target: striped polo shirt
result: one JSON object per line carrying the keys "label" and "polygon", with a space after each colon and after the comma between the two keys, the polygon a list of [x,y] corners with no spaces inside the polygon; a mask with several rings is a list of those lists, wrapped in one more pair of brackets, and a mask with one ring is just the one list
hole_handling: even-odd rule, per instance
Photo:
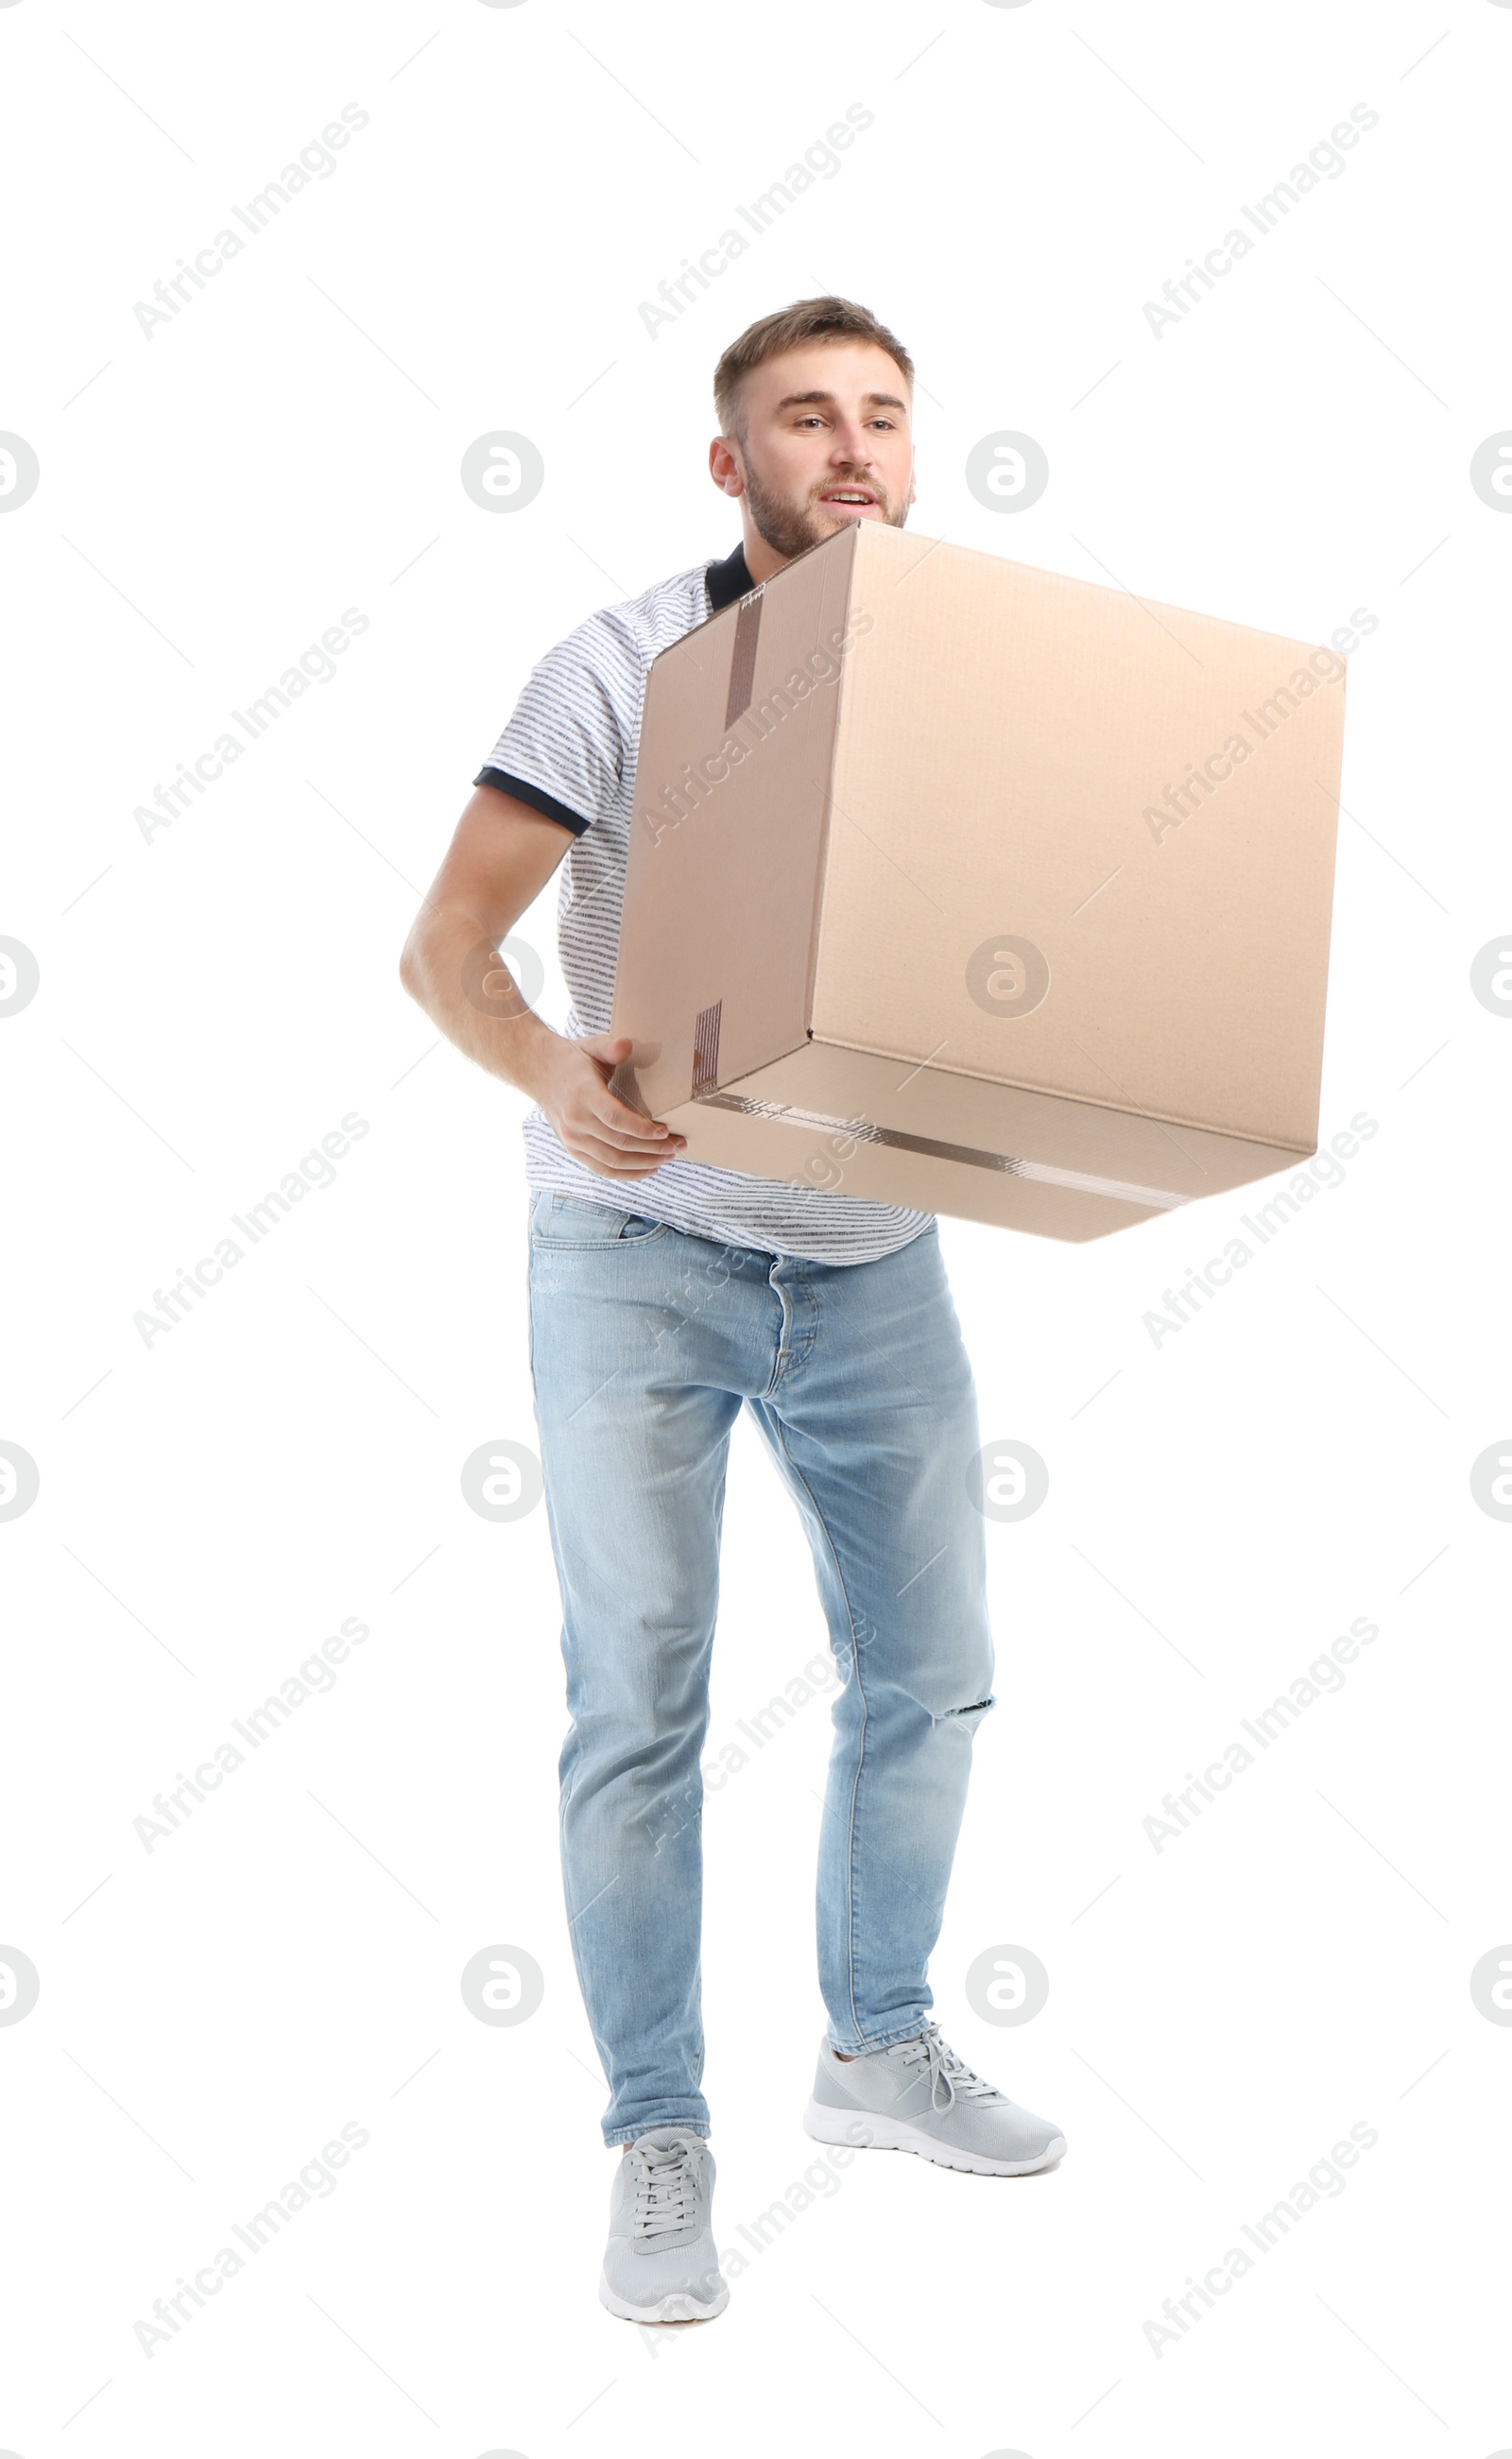
{"label": "striped polo shirt", "polygon": [[[609,1031],[643,702],[648,670],[655,656],[753,587],[741,546],[729,557],[684,571],[589,618],[538,662],[474,784],[501,789],[564,827],[574,839],[562,867],[557,907],[558,955],[572,1002],[564,1030],[568,1038]],[[930,1229],[934,1214],[676,1157],[636,1181],[614,1182],[575,1161],[537,1105],[522,1121],[529,1187],[620,1207],[705,1239],[836,1264],[872,1262]]]}

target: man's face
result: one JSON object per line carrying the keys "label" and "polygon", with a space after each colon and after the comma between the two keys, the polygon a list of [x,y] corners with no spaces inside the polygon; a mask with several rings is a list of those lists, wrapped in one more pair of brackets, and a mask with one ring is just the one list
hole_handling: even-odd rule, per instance
{"label": "man's face", "polygon": [[741,499],[747,522],[777,558],[788,559],[831,536],[850,519],[878,519],[901,528],[914,498],[910,389],[895,363],[877,346],[837,340],[803,345],[762,365],[745,381],[745,436],[717,439],[710,452],[710,471],[724,493]]}

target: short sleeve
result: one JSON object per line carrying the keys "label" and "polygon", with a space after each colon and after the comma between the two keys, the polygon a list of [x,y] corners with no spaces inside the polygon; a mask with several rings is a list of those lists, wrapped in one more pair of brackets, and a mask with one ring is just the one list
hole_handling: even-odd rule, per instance
{"label": "short sleeve", "polygon": [[579,836],[610,811],[619,794],[625,770],[627,741],[634,739],[644,684],[643,667],[634,636],[606,613],[592,617],[549,651],[535,667],[509,720],[473,783],[511,793]]}

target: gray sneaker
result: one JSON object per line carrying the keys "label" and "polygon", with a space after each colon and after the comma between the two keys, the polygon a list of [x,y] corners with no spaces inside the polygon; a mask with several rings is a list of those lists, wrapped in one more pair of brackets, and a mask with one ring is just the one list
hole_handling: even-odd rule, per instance
{"label": "gray sneaker", "polygon": [[933,2022],[914,2038],[846,2060],[837,2057],[826,2039],[821,2045],[813,2093],[804,2118],[805,2132],[821,2142],[911,2152],[937,2163],[980,2174],[1013,2175],[1034,2172],[1061,2157],[1067,2147],[1057,2126],[1018,2106],[974,2072],[940,2036],[938,2025]]}
{"label": "gray sneaker", "polygon": [[716,2169],[704,2139],[676,2125],[650,2130],[626,2148],[616,2170],[609,2233],[599,2286],[600,2301],[616,2316],[641,2322],[682,2322],[710,2319],[724,2311],[729,2298],[711,2231],[711,2198]]}

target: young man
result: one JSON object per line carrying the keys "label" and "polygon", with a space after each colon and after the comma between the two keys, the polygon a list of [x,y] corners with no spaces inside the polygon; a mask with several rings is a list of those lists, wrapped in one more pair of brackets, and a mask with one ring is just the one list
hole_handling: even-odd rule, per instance
{"label": "young man", "polygon": [[[979,1442],[975,1390],[931,1214],[682,1159],[687,1140],[618,1101],[608,1083],[632,1044],[608,1035],[645,675],[655,655],[853,518],[903,524],[914,497],[909,354],[863,307],[820,298],[764,319],[727,348],[716,370],[713,482],[742,511],[742,544],[589,619],[540,661],[485,766],[400,962],[404,985],[466,1055],[527,1094],[531,1358],[572,1722],[561,1755],[561,1851],[571,1939],[587,2014],[611,2089],[603,2137],[620,2147],[600,2298],[613,2313],[642,2322],[706,2319],[728,2301],[714,2242],[700,1992],[701,1778],[729,1429],[744,1401],[768,1445],[808,1532],[839,1673],[816,1892],[819,1977],[830,2020],[804,2124],[818,2140],[909,2150],[941,2164],[1001,2176],[1045,2167],[1065,2150],[1059,2131],[983,2082],[940,2037],[927,1981],[963,1808],[976,1727],[994,1704],[983,1528],[965,1478]],[[495,951],[566,852],[558,943],[574,1009],[560,1037],[529,1010]]]}

